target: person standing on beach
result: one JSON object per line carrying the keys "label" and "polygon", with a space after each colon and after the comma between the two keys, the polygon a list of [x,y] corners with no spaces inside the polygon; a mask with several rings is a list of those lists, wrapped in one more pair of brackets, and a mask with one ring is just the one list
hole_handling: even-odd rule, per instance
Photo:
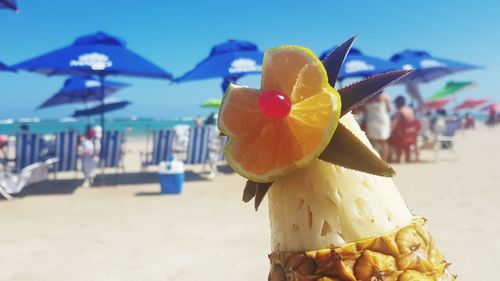
{"label": "person standing on beach", "polygon": [[97,132],[96,134],[96,132],[95,127],[94,129],[91,125],[87,125],[86,128],[86,130],[85,134],[87,137],[88,138],[92,140],[95,140]]}
{"label": "person standing on beach", "polygon": [[216,121],[215,114],[213,111],[206,119],[204,123],[205,127],[206,126],[216,125]]}
{"label": "person standing on beach", "polygon": [[89,186],[93,184],[97,166],[97,162],[94,158],[96,154],[96,150],[93,141],[85,135],[80,135],[80,142],[78,146],[78,154],[82,161],[82,169],[85,177],[84,182],[84,186]]}
{"label": "person standing on beach", "polygon": [[415,114],[412,108],[406,105],[406,100],[403,96],[399,96],[395,99],[395,103],[397,110],[393,117],[391,128],[391,132],[390,143],[394,149],[395,153],[395,162],[400,162],[403,151],[404,153],[406,162],[410,162],[412,145],[415,147],[416,157],[416,161],[418,161],[418,150],[416,144],[416,139],[420,128],[420,124],[416,118]]}
{"label": "person standing on beach", "polygon": [[473,116],[469,113],[466,113],[464,119],[464,128],[467,129],[474,129],[475,127],[475,120]]}
{"label": "person standing on beach", "polygon": [[203,123],[203,121],[201,117],[201,116],[198,115],[195,120],[195,128],[198,128],[202,127]]}
{"label": "person standing on beach", "polygon": [[2,165],[2,168],[5,169],[5,165],[7,164],[9,160],[8,157],[8,153],[6,149],[8,145],[9,141],[9,137],[6,135],[0,135],[0,165]]}
{"label": "person standing on beach", "polygon": [[29,131],[29,126],[26,124],[21,124],[19,128],[20,129],[20,133],[28,133]]}
{"label": "person standing on beach", "polygon": [[440,109],[436,111],[436,117],[433,129],[436,135],[442,135],[446,130],[446,125],[448,121],[448,118],[447,113],[445,109]]}
{"label": "person standing on beach", "polygon": [[390,113],[391,109],[389,97],[385,94],[381,92],[365,103],[364,108],[364,119],[367,136],[374,147],[379,153],[384,162],[388,160],[389,149],[388,140],[390,135],[391,127]]}
{"label": "person standing on beach", "polygon": [[488,116],[487,125],[489,125],[489,127],[494,127],[497,121],[497,113],[496,106],[494,105],[490,105],[488,109]]}

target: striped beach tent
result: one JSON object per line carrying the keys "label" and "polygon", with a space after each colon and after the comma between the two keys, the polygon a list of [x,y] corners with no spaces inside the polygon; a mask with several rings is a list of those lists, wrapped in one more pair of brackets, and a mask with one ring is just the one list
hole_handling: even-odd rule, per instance
{"label": "striped beach tent", "polygon": [[16,160],[15,158],[16,166],[16,170],[18,171],[27,166],[36,162],[40,160],[40,153],[42,149],[44,141],[40,136],[34,133],[23,132],[16,135]]}
{"label": "striped beach tent", "polygon": [[209,147],[210,141],[217,135],[217,131],[215,126],[205,126],[207,127],[193,128],[190,129],[189,138],[188,144],[187,155],[185,162],[187,164],[201,164],[205,163],[208,159],[210,151]]}
{"label": "striped beach tent", "polygon": [[55,166],[56,172],[67,171],[77,171],[77,165],[78,133],[73,131],[67,132],[61,132],[56,134],[55,145],[55,157],[59,158]]}
{"label": "striped beach tent", "polygon": [[100,167],[121,167],[122,145],[125,141],[125,136],[124,132],[114,131],[106,131],[103,137],[101,152],[100,157]]}

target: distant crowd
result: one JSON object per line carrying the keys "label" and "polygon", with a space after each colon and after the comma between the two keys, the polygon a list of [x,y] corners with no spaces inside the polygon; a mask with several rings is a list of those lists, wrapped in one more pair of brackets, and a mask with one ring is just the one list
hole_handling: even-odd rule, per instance
{"label": "distant crowd", "polygon": [[[406,99],[402,96],[398,96],[392,104],[390,98],[384,93],[380,93],[368,101],[361,107],[354,111],[357,119],[372,144],[379,153],[382,159],[389,162],[401,162],[404,155],[405,162],[419,162],[419,150],[428,146],[442,145],[439,141],[440,136],[445,135],[453,135],[457,129],[471,129],[475,128],[475,120],[472,115],[468,113],[461,117],[456,113],[450,116],[447,113],[445,109],[440,109],[433,112],[429,111],[419,114],[411,106],[407,105]],[[490,110],[488,119],[486,123],[490,126],[493,126],[499,122],[498,114],[493,106]],[[393,103],[395,107],[393,114],[393,108]]]}

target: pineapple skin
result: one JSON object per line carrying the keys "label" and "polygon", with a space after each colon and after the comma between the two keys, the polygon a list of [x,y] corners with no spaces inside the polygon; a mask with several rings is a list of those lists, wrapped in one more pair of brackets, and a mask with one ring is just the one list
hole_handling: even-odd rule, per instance
{"label": "pineapple skin", "polygon": [[407,226],[381,236],[366,239],[346,244],[341,247],[329,248],[320,250],[288,252],[274,252],[269,255],[271,266],[268,281],[300,281],[304,280],[331,281],[453,281],[457,278],[448,272],[448,264],[435,246],[434,242],[425,225],[425,219],[419,218]]}

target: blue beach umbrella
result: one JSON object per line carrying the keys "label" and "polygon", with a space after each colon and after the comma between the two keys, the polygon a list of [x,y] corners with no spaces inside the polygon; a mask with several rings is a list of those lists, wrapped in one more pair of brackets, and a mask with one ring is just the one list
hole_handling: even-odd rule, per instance
{"label": "blue beach umbrella", "polygon": [[17,7],[16,0],[0,0],[0,9],[9,9],[15,11],[17,11]]}
{"label": "blue beach umbrella", "polygon": [[[95,101],[99,101],[103,98],[106,98],[117,91],[129,86],[128,84],[104,80],[101,84],[101,81],[91,76],[85,76],[74,76],[66,80],[63,87],[55,94],[38,107],[38,109],[67,104],[72,103],[85,103]],[[101,96],[101,85],[104,89],[104,97]]]}
{"label": "blue beach umbrella", "polygon": [[427,83],[445,76],[451,74],[463,71],[477,69],[481,67],[469,64],[441,58],[435,57],[424,51],[406,50],[391,56],[390,61],[399,65],[399,69],[408,70],[415,70],[406,77],[400,80],[399,83],[404,83],[406,86],[408,94],[418,101],[421,107],[423,104],[423,100],[418,88],[418,83]]}
{"label": "blue beach umbrella", "polygon": [[16,71],[12,68],[8,66],[1,62],[0,63],[0,71],[9,71],[14,72]]}
{"label": "blue beach umbrella", "polygon": [[121,109],[131,104],[130,103],[129,101],[115,101],[113,102],[105,102],[99,105],[86,109],[80,110],[76,110],[72,116],[75,117],[89,116],[96,115],[101,115],[105,113]]}
{"label": "blue beach umbrella", "polygon": [[[371,56],[363,54],[360,50],[355,48],[351,48],[347,56],[338,76],[338,80],[342,80],[346,78],[363,77],[365,78],[371,76],[399,69],[398,65],[386,60],[381,59]],[[327,57],[328,54],[337,48],[335,47],[331,49],[326,51],[321,54],[320,59],[322,60]]]}
{"label": "blue beach umbrella", "polygon": [[[159,67],[130,50],[126,47],[126,43],[120,39],[102,32],[79,37],[70,45],[23,62],[14,65],[13,68],[36,72],[50,76],[55,75],[94,75],[99,77],[102,86],[105,77],[111,75],[120,75],[151,78],[159,78],[171,80],[172,75]],[[101,103],[104,103],[105,90],[101,85]],[[101,114],[101,126],[104,133],[104,110]]]}
{"label": "blue beach umbrella", "polygon": [[81,74],[94,75],[100,77],[111,75],[121,75],[152,78],[158,78],[171,79],[172,75],[159,67],[126,48],[126,43],[122,40],[102,32],[99,32],[95,34],[82,36],[76,39],[72,45],[62,48],[14,65],[14,69],[21,69],[36,72],[47,75],[74,75]]}
{"label": "blue beach umbrella", "polygon": [[215,45],[210,52],[209,56],[196,65],[195,68],[176,79],[176,82],[183,82],[215,78],[223,78],[222,89],[225,90],[229,83],[234,83],[240,78],[248,74],[256,74],[261,73],[262,60],[264,55],[255,44],[246,41],[228,40],[226,43]]}
{"label": "blue beach umbrella", "polygon": [[428,52],[422,51],[405,50],[392,56],[389,60],[398,65],[399,69],[409,70],[413,69],[414,71],[406,77],[401,80],[401,82],[406,82],[408,81],[420,83],[424,82],[424,83],[432,81],[447,75],[462,71],[477,69],[480,67],[474,65],[431,56]]}

